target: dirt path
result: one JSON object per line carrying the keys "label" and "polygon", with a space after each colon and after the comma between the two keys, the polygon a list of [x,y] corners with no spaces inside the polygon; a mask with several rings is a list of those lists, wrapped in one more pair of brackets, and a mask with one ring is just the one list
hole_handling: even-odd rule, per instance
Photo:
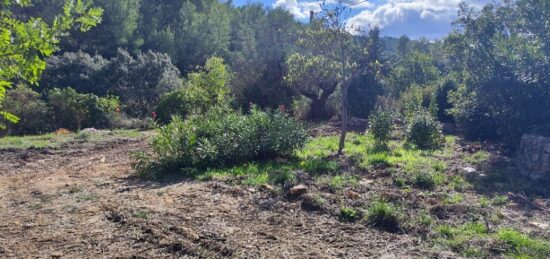
{"label": "dirt path", "polygon": [[380,232],[359,224],[342,223],[332,217],[303,211],[299,207],[299,203],[277,198],[266,192],[211,182],[189,182],[157,183],[140,180],[131,175],[131,160],[128,155],[129,151],[148,148],[143,140],[124,140],[100,145],[75,145],[57,150],[0,150],[0,257],[15,258],[44,257],[79,258],[108,257],[139,258],[164,257],[168,258],[179,257],[316,258],[345,257],[349,258],[370,257],[423,256],[426,252],[419,249],[418,241],[409,236]]}

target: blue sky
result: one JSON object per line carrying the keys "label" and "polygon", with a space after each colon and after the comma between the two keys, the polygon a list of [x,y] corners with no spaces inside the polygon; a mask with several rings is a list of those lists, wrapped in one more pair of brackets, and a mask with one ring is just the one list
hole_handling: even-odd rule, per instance
{"label": "blue sky", "polygon": [[[360,0],[343,0],[345,3],[354,4],[348,16],[347,26],[355,28],[368,29],[370,25],[376,25],[380,27],[384,35],[395,36],[407,35],[412,38],[425,37],[429,39],[438,39],[443,37],[451,31],[452,27],[451,23],[456,18],[458,7],[461,2],[465,2],[471,6],[480,7],[488,3],[492,3],[498,0],[371,0],[367,2]],[[242,5],[248,3],[261,3],[270,7],[279,7],[287,9],[294,15],[297,20],[303,21],[307,21],[310,10],[316,11],[320,8],[316,0],[234,0],[235,5]],[[339,1],[337,0],[326,0],[329,1]]]}

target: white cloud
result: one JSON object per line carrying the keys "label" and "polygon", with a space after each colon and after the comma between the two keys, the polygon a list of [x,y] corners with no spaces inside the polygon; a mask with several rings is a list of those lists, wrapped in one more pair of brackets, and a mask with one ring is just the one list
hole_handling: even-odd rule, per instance
{"label": "white cloud", "polygon": [[[435,38],[448,33],[451,27],[451,21],[456,17],[459,5],[463,0],[388,0],[374,8],[363,10],[348,20],[348,28],[355,30],[358,29],[366,29],[370,26],[379,26],[387,34],[397,36],[396,34],[408,34],[409,36],[416,37],[421,35],[431,38]],[[471,5],[480,7],[483,3],[487,3],[491,0],[471,0],[466,2]]]}
{"label": "white cloud", "polygon": [[303,2],[303,1],[299,2],[296,0],[277,0],[274,4],[275,7],[279,7],[287,10],[298,19],[302,20],[303,19],[309,18],[310,14],[310,11],[318,12],[320,9],[318,2],[311,2],[307,1]]}

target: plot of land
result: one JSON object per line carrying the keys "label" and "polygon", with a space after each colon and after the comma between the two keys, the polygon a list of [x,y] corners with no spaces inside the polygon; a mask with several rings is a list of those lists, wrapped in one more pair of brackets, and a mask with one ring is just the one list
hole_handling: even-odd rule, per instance
{"label": "plot of land", "polygon": [[[456,138],[449,138],[445,148],[429,155],[408,150],[396,142],[390,151],[368,152],[369,138],[353,134],[349,139],[348,158],[331,158],[333,136],[314,138],[296,158],[282,158],[278,161],[255,163],[235,168],[210,170],[200,177],[156,180],[141,179],[132,172],[130,152],[149,149],[147,139],[151,132],[99,132],[86,136],[76,135],[62,136],[63,143],[54,135],[35,148],[16,140],[0,142],[4,148],[0,152],[0,257],[59,257],[63,258],[102,257],[209,257],[314,258],[405,257],[433,257],[524,255],[541,258],[549,255],[550,217],[547,205],[548,191],[528,181],[518,181],[511,187],[507,173],[483,171],[488,166],[488,153],[477,146],[460,144]],[[387,228],[369,220],[375,202],[384,202],[395,209],[399,224]],[[434,186],[422,187],[417,172],[427,168],[433,171]],[[299,184],[307,185],[308,191],[302,195],[288,195],[288,189]]]}

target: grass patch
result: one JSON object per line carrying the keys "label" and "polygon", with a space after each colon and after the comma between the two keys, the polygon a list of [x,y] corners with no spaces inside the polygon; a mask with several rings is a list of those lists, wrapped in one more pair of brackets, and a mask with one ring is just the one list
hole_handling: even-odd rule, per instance
{"label": "grass patch", "polygon": [[73,142],[99,142],[112,140],[120,138],[139,138],[143,136],[143,132],[136,130],[114,130],[110,131],[105,131],[82,133],[57,134],[51,133],[41,135],[23,136],[8,136],[0,138],[0,149],[8,149],[12,148],[16,149],[39,148],[58,148],[65,144]]}
{"label": "grass patch", "polygon": [[505,243],[507,251],[507,255],[512,257],[519,258],[550,258],[550,242],[546,240],[534,239],[513,229],[502,229],[498,231],[497,236],[499,240]]}
{"label": "grass patch", "polygon": [[336,175],[331,178],[330,182],[330,186],[335,190],[341,190],[347,187],[354,187],[359,185],[359,181],[356,176],[348,175]]}
{"label": "grass patch", "polygon": [[368,213],[366,217],[367,222],[371,225],[377,228],[392,232],[397,232],[400,228],[399,212],[397,207],[390,203],[385,201],[379,200],[372,203],[368,209]]}
{"label": "grass patch", "polygon": [[464,159],[467,162],[473,165],[479,165],[483,163],[489,159],[490,155],[488,152],[481,150],[469,155],[465,156]]}
{"label": "grass patch", "polygon": [[346,207],[344,207],[340,209],[340,211],[339,216],[340,220],[350,222],[358,220],[360,217],[359,212],[356,210],[352,208]]}

